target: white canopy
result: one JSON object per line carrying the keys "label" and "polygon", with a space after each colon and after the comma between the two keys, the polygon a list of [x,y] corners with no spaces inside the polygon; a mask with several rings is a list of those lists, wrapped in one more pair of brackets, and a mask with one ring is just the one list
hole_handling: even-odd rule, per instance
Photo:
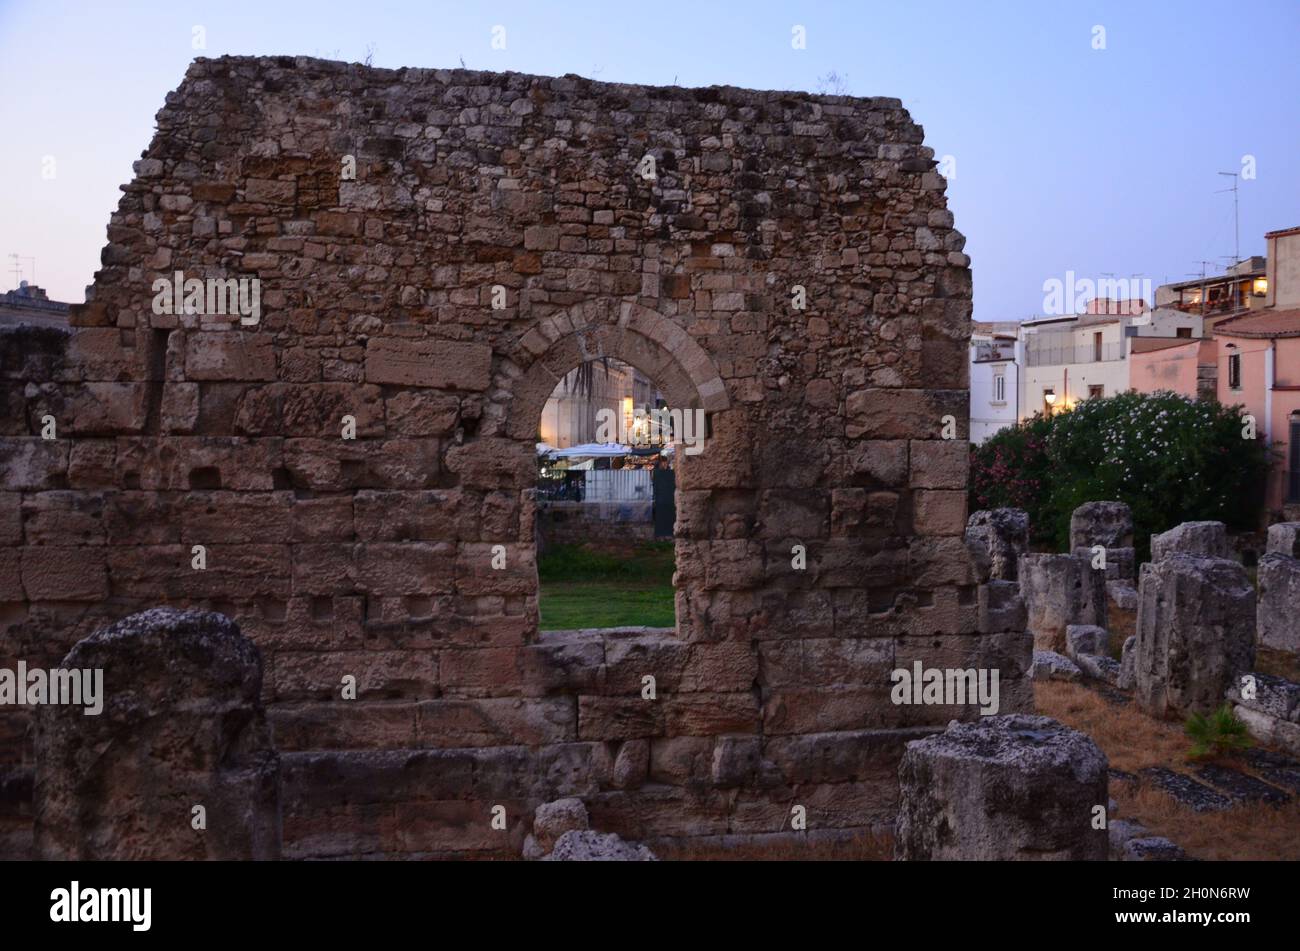
{"label": "white canopy", "polygon": [[555,451],[554,455],[558,458],[591,457],[613,457],[627,455],[633,451],[630,446],[614,443],[589,443]]}

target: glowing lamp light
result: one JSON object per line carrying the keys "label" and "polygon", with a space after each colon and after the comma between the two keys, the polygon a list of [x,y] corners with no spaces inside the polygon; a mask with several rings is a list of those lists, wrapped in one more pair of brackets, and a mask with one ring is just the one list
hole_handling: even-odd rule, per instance
{"label": "glowing lamp light", "polygon": [[1057,397],[1054,391],[1049,390],[1044,392],[1044,400],[1049,406],[1053,406],[1055,404]]}

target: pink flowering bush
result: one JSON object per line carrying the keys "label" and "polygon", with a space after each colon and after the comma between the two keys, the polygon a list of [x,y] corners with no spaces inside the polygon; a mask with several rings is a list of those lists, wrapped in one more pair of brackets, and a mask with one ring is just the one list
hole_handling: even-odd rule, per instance
{"label": "pink flowering bush", "polygon": [[1263,487],[1270,456],[1262,438],[1244,439],[1243,409],[1166,392],[1151,394],[1130,393],[1081,401],[1071,410],[1046,417],[1039,415],[1001,432],[972,450],[970,501],[971,510],[1009,506],[1028,511],[1033,541],[1063,551],[1068,545],[1070,515],[1077,506],[1089,501],[1122,501],[1132,507],[1139,558],[1148,552],[1149,536],[1190,520],[1219,520],[1234,529],[1248,530],[1257,526],[1264,504]]}

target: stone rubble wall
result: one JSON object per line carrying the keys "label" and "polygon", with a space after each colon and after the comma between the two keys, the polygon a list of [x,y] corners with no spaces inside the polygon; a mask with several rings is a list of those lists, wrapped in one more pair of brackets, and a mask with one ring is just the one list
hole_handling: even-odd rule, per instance
{"label": "stone rubble wall", "polygon": [[[984,582],[965,549],[970,271],[931,151],[899,101],[729,89],[658,88],[463,70],[383,70],[307,58],[199,58],[157,115],[157,133],[123,192],[86,305],[73,308],[71,339],[0,358],[0,666],[58,662],[76,642],[108,623],[155,604],[200,608],[230,615],[265,658],[262,697],[283,762],[285,856],[517,854],[533,807],[568,794],[583,796],[598,827],[636,839],[774,832],[788,826],[791,802],[806,804],[812,829],[887,824],[896,809],[902,742],[974,711],[891,704],[888,672],[913,663],[962,667],[1006,663],[1003,691],[1027,696],[1019,632],[981,612]],[[712,435],[678,473],[676,634],[554,642],[538,635],[533,449],[541,405],[564,372],[601,354],[632,363],[656,381],[674,406],[703,408]],[[259,278],[261,315],[256,326],[215,315],[152,313],[155,280]],[[30,770],[29,710],[0,709],[0,769]],[[491,805],[506,806],[508,832],[489,828]],[[340,699],[343,676],[357,677],[358,699]],[[657,678],[657,700],[641,699],[643,676]],[[57,419],[57,439],[40,438],[43,416]],[[656,161],[654,182],[636,173],[647,154]],[[206,548],[206,570],[191,568],[195,544]],[[496,545],[505,547],[507,569],[489,567]],[[342,417],[355,419],[356,440],[341,439]],[[806,310],[790,306],[796,284],[807,292]],[[793,546],[806,549],[806,569],[792,568]]]}
{"label": "stone rubble wall", "polygon": [[537,510],[538,543],[542,552],[554,545],[592,543],[597,545],[626,544],[631,541],[654,541],[653,502],[561,502],[539,503]]}

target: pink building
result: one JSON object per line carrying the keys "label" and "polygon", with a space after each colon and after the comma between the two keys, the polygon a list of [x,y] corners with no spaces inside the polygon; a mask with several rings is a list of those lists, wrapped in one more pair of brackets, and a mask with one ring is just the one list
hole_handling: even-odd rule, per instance
{"label": "pink building", "polygon": [[1257,431],[1279,454],[1269,478],[1266,494],[1267,508],[1272,515],[1289,519],[1300,517],[1300,309],[1266,309],[1224,320],[1215,329],[1218,370],[1218,399],[1226,405],[1242,404],[1255,419]]}
{"label": "pink building", "polygon": [[1212,375],[1206,371],[1213,366],[1216,358],[1214,341],[1209,339],[1181,337],[1136,337],[1131,340],[1130,363],[1130,385],[1133,390],[1144,393],[1168,390],[1194,399],[1215,397]]}

